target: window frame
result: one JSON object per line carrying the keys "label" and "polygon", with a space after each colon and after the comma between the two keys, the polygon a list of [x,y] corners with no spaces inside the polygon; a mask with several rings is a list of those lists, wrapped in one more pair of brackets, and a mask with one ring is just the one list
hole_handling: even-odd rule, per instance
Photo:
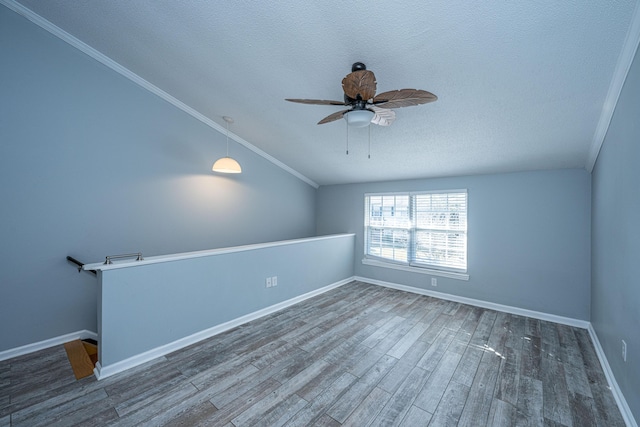
{"label": "window frame", "polygon": [[[364,256],[362,264],[394,269],[464,280],[469,280],[468,269],[468,218],[469,206],[467,189],[452,189],[450,190],[415,191],[405,192],[381,192],[364,194],[364,243],[363,248]],[[415,196],[427,194],[454,194],[464,193],[465,197],[467,222],[463,232],[465,236],[465,269],[439,266],[422,262],[415,262],[415,252],[417,244],[415,231],[426,230],[417,226],[414,209],[416,205]],[[366,253],[370,249],[369,240],[370,198],[379,196],[408,196],[409,212],[409,226],[408,230],[409,240],[407,247],[407,261],[395,260]],[[399,227],[372,227],[384,229],[393,229]]]}

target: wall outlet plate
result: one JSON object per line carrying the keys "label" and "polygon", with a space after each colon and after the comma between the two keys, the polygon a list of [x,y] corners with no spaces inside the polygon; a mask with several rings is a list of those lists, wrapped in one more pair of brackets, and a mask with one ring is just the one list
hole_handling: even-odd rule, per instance
{"label": "wall outlet plate", "polygon": [[273,276],[271,279],[272,288],[273,287],[274,287],[278,285],[278,278],[277,276]]}
{"label": "wall outlet plate", "polygon": [[267,288],[272,287],[272,279],[271,277],[267,277],[265,280],[265,285]]}
{"label": "wall outlet plate", "polygon": [[431,278],[431,286],[436,287],[437,287],[437,278]]}

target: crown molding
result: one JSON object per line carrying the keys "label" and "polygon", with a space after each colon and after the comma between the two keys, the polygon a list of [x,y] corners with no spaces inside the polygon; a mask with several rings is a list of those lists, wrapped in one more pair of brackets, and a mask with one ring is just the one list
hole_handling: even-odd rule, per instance
{"label": "crown molding", "polygon": [[[213,129],[224,135],[228,134],[226,128],[159,88],[107,56],[68,33],[29,9],[13,0],[0,0],[1,4],[20,15],[99,62],[176,107]],[[229,137],[243,146],[299,179],[317,189],[320,185],[293,169],[232,132],[228,132]]]}
{"label": "crown molding", "polygon": [[588,155],[586,165],[587,171],[591,173],[595,166],[600,151],[607,133],[620,95],[640,42],[640,2],[637,2],[635,7],[625,41],[617,62],[607,95],[605,99],[600,118],[594,134]]}

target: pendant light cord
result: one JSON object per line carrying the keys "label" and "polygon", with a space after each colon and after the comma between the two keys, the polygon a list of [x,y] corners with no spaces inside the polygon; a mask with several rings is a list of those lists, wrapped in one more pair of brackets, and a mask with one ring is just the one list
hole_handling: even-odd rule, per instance
{"label": "pendant light cord", "polygon": [[226,157],[229,157],[229,121],[227,120],[225,120],[226,124]]}

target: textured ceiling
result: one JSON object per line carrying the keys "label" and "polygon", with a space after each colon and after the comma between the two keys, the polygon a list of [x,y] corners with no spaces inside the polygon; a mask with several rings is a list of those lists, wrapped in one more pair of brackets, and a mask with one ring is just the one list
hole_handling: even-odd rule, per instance
{"label": "textured ceiling", "polygon": [[[234,117],[233,133],[316,183],[330,184],[560,168],[585,168],[635,13],[637,0],[584,0],[493,1],[473,2],[452,0],[387,2],[330,0],[314,1],[285,0],[274,2],[242,1],[108,0],[19,0],[21,4],[223,127],[222,115]],[[344,120],[318,126],[316,121],[341,108],[287,103],[284,98],[342,99],[341,81],[355,61],[362,61],[376,74],[379,92],[404,88],[426,89],[440,97],[436,103],[396,109],[397,121],[390,127],[371,126],[371,156],[368,160],[369,129],[349,129],[349,155],[345,154],[347,133]]]}

